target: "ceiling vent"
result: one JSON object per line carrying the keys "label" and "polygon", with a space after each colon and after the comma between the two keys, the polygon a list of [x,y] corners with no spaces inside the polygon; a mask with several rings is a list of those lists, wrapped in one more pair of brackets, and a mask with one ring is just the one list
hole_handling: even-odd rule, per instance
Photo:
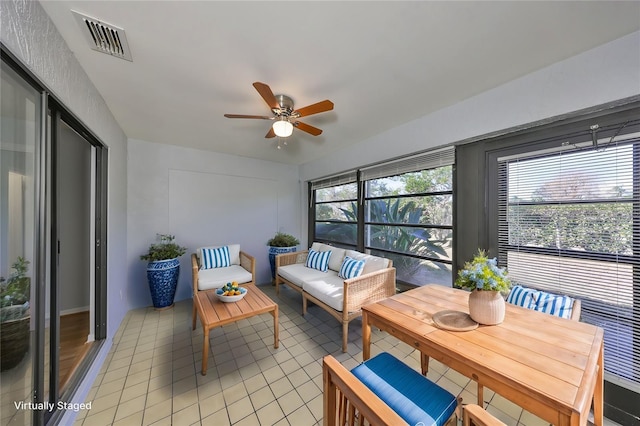
{"label": "ceiling vent", "polygon": [[125,31],[121,28],[115,26],[72,10],[72,12],[91,48],[91,49],[132,62],[132,58],[126,38]]}

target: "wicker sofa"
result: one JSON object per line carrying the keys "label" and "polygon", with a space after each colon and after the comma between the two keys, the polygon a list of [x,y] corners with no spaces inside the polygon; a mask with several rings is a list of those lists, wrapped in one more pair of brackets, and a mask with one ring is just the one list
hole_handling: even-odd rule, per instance
{"label": "wicker sofa", "polygon": [[[308,300],[326,311],[343,324],[342,348],[343,352],[347,352],[348,330],[348,325],[350,321],[362,315],[361,309],[363,305],[384,299],[396,293],[396,271],[390,259],[365,254],[355,251],[338,248],[315,242],[310,249],[318,252],[331,251],[331,255],[329,259],[328,270],[324,272],[306,267],[307,258],[309,251],[281,254],[276,257],[276,274],[275,278],[276,294],[280,292],[279,284],[285,284],[302,295],[303,306],[302,313],[306,315]],[[355,278],[347,279],[340,278],[338,274],[345,256],[358,260],[364,260],[365,264],[361,274]]]}

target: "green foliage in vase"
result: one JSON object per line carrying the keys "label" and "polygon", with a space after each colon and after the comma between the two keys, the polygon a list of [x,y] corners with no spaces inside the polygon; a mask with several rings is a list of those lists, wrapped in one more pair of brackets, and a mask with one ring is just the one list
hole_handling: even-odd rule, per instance
{"label": "green foliage in vase", "polygon": [[459,271],[455,284],[460,287],[472,290],[483,290],[504,292],[508,291],[511,285],[505,268],[497,267],[497,258],[488,258],[485,251],[479,249],[477,254],[472,261],[466,262],[463,269]]}
{"label": "green foliage in vase", "polygon": [[151,244],[146,254],[140,256],[141,260],[150,261],[148,262],[173,259],[181,256],[186,253],[186,247],[180,246],[174,242],[175,236],[164,234],[156,234],[159,242]]}
{"label": "green foliage in vase", "polygon": [[16,261],[12,264],[12,268],[14,271],[8,279],[0,284],[0,307],[5,307],[15,305],[22,305],[30,299],[30,278],[26,276],[30,262],[22,257],[18,257]]}
{"label": "green foliage in vase", "polygon": [[300,244],[300,242],[297,238],[292,235],[280,232],[277,232],[275,236],[268,240],[267,245],[274,247],[291,247],[296,246]]}

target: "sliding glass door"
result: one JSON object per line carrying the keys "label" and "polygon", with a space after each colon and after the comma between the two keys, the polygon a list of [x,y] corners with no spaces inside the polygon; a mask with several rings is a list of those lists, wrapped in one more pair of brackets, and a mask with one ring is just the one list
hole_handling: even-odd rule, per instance
{"label": "sliding glass door", "polygon": [[0,426],[8,424],[55,424],[64,414],[62,402],[70,402],[106,334],[106,222],[106,150],[93,134],[89,131],[32,76],[2,50],[0,124]]}
{"label": "sliding glass door", "polygon": [[34,273],[34,267],[41,260],[37,251],[40,242],[36,225],[39,214],[37,209],[43,188],[38,184],[41,180],[39,162],[42,157],[39,143],[42,126],[41,112],[43,108],[40,92],[26,83],[3,62],[0,75],[1,98],[0,123],[0,381],[1,402],[0,411],[2,424],[30,424],[33,411],[24,406],[33,401],[34,366],[36,362],[37,343],[35,339],[37,300],[34,296],[37,290],[38,278]]}

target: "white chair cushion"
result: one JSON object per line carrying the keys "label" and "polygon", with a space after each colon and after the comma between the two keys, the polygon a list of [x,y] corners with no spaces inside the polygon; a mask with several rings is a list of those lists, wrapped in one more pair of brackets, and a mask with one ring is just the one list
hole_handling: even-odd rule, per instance
{"label": "white chair cushion", "polygon": [[308,280],[303,283],[303,290],[337,311],[342,312],[343,310],[343,301],[344,297],[343,293],[344,287],[344,280],[333,273],[330,274],[325,274],[324,277],[312,280]]}
{"label": "white chair cushion", "polygon": [[292,264],[284,266],[278,268],[278,273],[281,277],[298,286],[299,287],[303,287],[303,282],[308,280],[321,279],[329,274],[338,275],[334,272],[329,271],[327,272],[322,272],[318,270],[306,267],[304,264]]}
{"label": "white chair cushion", "polygon": [[227,283],[235,281],[240,284],[247,283],[252,281],[252,277],[251,273],[247,271],[239,265],[232,265],[225,268],[217,268],[202,270],[198,271],[198,288],[200,291],[220,288]]}
{"label": "white chair cushion", "polygon": [[[240,265],[240,259],[239,255],[240,249],[240,244],[230,244],[226,246],[229,248],[229,254],[231,265]],[[223,246],[209,246],[207,247],[198,248],[196,252],[200,265],[202,262],[202,249],[205,248],[214,249]]]}
{"label": "white chair cushion", "polygon": [[362,253],[355,251],[351,250],[347,250],[345,255],[357,260],[365,260],[365,264],[362,273],[363,275],[380,270],[385,269],[389,267],[389,259]]}
{"label": "white chair cushion", "polygon": [[338,272],[342,265],[346,250],[328,245],[316,242],[312,244],[311,250],[320,251],[331,251],[332,253],[329,260],[329,269]]}

